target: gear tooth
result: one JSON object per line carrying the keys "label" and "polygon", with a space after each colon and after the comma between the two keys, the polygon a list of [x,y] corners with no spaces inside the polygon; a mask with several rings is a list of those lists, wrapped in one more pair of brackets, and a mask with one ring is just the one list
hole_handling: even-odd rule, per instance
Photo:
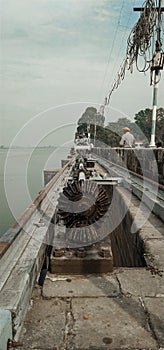
{"label": "gear tooth", "polygon": [[[64,187],[63,191],[60,195],[58,201],[58,213],[64,221],[65,224],[68,229],[66,234],[68,242],[70,242],[73,244],[86,244],[86,243],[90,244],[96,241],[101,239],[101,236],[99,230],[102,225],[102,218],[107,211],[110,204],[110,201],[106,192],[104,188],[96,183],[89,180],[86,180],[81,188],[80,184],[76,182],[72,183],[68,183],[66,187]],[[104,233],[102,229],[102,237]]]}

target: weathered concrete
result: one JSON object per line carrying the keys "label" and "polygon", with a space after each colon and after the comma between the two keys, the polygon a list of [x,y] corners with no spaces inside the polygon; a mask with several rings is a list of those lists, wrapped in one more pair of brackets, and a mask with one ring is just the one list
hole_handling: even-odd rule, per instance
{"label": "weathered concrete", "polygon": [[[145,219],[145,223],[140,229],[134,221],[140,202],[129,195],[127,189],[117,188],[115,195],[115,202],[113,208],[116,215],[112,215],[110,224],[116,224],[115,236],[117,243],[117,252],[120,262],[125,262],[133,268],[116,268],[112,274],[79,276],[73,277],[69,275],[65,276],[60,276],[49,274],[42,289],[37,287],[34,291],[30,308],[27,313],[25,322],[19,340],[24,343],[17,350],[110,350],[156,350],[163,347],[163,303],[164,299],[162,285],[163,287],[163,260],[162,255],[163,235],[161,222],[152,225],[151,220],[155,222],[152,215],[148,223],[146,208],[142,206],[139,217],[141,221]],[[15,296],[11,292],[16,287],[11,280],[10,288],[7,297],[9,306],[11,297],[13,306]],[[146,261],[149,267],[134,268],[136,266],[142,266],[142,258]],[[117,219],[123,217],[119,231]],[[26,278],[23,283],[23,290],[26,290]],[[17,315],[21,309],[17,302]],[[24,279],[20,271],[20,280]],[[132,224],[134,233],[131,232]],[[19,292],[20,283],[17,290]]]}
{"label": "weathered concrete", "polygon": [[114,260],[114,266],[139,267],[145,266],[146,264],[155,268],[164,269],[164,234],[163,223],[159,219],[154,217],[150,210],[142,202],[142,207],[139,200],[133,196],[130,196],[129,191],[124,188],[118,188],[115,189],[113,204],[113,208],[110,209],[110,223],[115,227],[112,231],[111,236],[112,248]]}
{"label": "weathered concrete", "polygon": [[160,274],[152,274],[151,271],[145,268],[136,269],[132,269],[128,268],[130,269],[122,269],[118,274],[117,272],[117,277],[121,286],[121,290],[123,295],[125,296],[152,297],[164,297],[164,278],[163,274],[159,275]]}
{"label": "weathered concrete", "polygon": [[[67,303],[66,301],[57,299],[51,299],[44,302],[41,300],[34,300],[30,311],[26,319],[24,324],[24,328],[22,332],[23,350],[36,349],[40,349],[44,350],[49,349],[54,349],[58,345],[60,349],[63,342],[63,337],[64,339],[66,321]],[[18,348],[21,350],[21,347]]]}
{"label": "weathered concrete", "polygon": [[[74,336],[71,344],[74,345],[68,349],[89,349],[93,348],[98,350],[111,348],[109,349],[123,348],[125,347],[129,349],[134,348],[152,348],[156,350],[157,346],[156,342],[148,328],[147,319],[138,299],[134,298],[115,298],[109,299],[105,298],[93,299],[88,299],[82,300],[78,298],[72,300],[72,310],[74,322],[72,330]],[[83,315],[87,313],[88,317],[88,321],[83,319]]]}
{"label": "weathered concrete", "polygon": [[87,256],[84,258],[79,258],[73,255],[68,257],[66,256],[56,257],[52,257],[51,260],[51,272],[54,273],[58,273],[60,274],[64,272],[65,273],[71,274],[102,273],[113,272],[113,260],[112,256],[103,258],[98,254],[98,250],[94,249],[96,250],[93,250],[87,251]]}
{"label": "weathered concrete", "polygon": [[75,297],[101,297],[106,296],[111,297],[115,297],[120,295],[120,291],[118,282],[116,276],[112,274],[108,275],[98,276],[100,275],[90,275],[89,277],[83,276],[57,276],[49,274],[46,279],[46,282],[43,287],[43,291],[42,294],[44,298],[62,297],[62,298],[74,296]]}
{"label": "weathered concrete", "polygon": [[40,267],[43,261],[45,248],[43,243],[39,239],[39,238],[44,237],[45,234],[41,235],[41,230],[39,230],[38,233],[38,240],[36,240],[31,236],[28,245],[29,249],[25,249],[22,255],[17,257],[18,259],[12,270],[12,271],[3,285],[2,289],[0,291],[0,307],[7,310],[11,311],[12,325],[12,333],[13,331],[12,339],[17,333],[19,334],[22,324],[31,296],[33,287],[36,280],[37,276],[40,271]]}
{"label": "weathered concrete", "polygon": [[54,232],[53,231],[51,221],[55,211],[59,194],[59,187],[64,185],[65,179],[69,172],[69,167],[72,165],[71,160],[67,167],[61,170],[61,173],[56,175],[47,186],[40,195],[39,200],[28,208],[24,215],[23,228],[20,224],[19,231],[13,229],[5,234],[1,239],[2,242],[8,242],[8,249],[4,251],[0,258],[1,267],[0,274],[0,308],[7,310],[10,312],[12,323],[12,339],[18,340],[17,339],[24,320],[25,314],[29,305],[34,285],[40,273],[45,257],[46,247],[52,240]]}
{"label": "weathered concrete", "polygon": [[146,311],[148,315],[150,324],[153,332],[158,342],[163,349],[164,347],[164,298],[162,297],[163,298],[158,298],[158,300],[154,298],[144,298],[143,301],[145,305]]}
{"label": "weathered concrete", "polygon": [[7,350],[7,345],[8,339],[12,339],[12,326],[11,315],[9,311],[7,310],[0,309],[0,350]]}
{"label": "weathered concrete", "polygon": [[151,265],[156,267],[160,269],[164,269],[164,238],[160,238],[162,239],[157,239],[147,240],[145,243],[145,248],[146,253],[145,257],[147,258],[148,263],[152,264]]}
{"label": "weathered concrete", "polygon": [[[122,350],[153,350],[162,349],[164,345],[163,309],[164,297],[163,287],[164,283],[163,268],[163,224],[144,207],[144,211],[140,213],[140,219],[143,220],[143,225],[138,231],[136,223],[137,237],[130,231],[140,204],[136,198],[132,197],[127,206],[128,194],[126,189],[118,188],[116,192],[120,195],[115,199],[121,203],[119,212],[122,211],[121,215],[125,212],[123,224],[129,237],[124,240],[121,236],[117,241],[118,246],[125,258],[127,250],[126,244],[131,247],[130,242],[131,238],[134,245],[134,251],[129,253],[127,259],[132,259],[135,255],[135,249],[139,249],[138,236],[143,243],[144,250],[143,251],[144,257],[149,266],[135,268],[133,263],[131,268],[122,267],[115,268],[113,273],[100,275],[73,276],[68,274],[63,276],[48,274],[42,289],[38,288],[34,290],[33,298],[34,302],[27,314],[26,319],[21,335],[20,340],[24,343],[23,350],[55,350]],[[38,322],[37,309],[40,313]],[[119,231],[117,231],[115,235],[119,237]],[[60,301],[61,315],[59,309],[59,303]],[[21,350],[20,346],[17,350]],[[129,214],[127,211],[128,206]]]}
{"label": "weathered concrete", "polygon": [[[71,277],[48,274],[42,292],[40,288],[35,289],[32,301],[31,307],[28,311],[20,339],[24,346],[16,349],[18,350],[55,350],[107,350],[111,349],[116,350],[155,350],[160,349],[163,345],[163,307],[164,297],[159,296],[157,292],[162,290],[162,284],[163,278],[156,276],[152,276],[150,271],[144,269],[116,269],[114,273],[105,275],[93,275]],[[140,274],[142,276],[139,283],[137,283]]]}

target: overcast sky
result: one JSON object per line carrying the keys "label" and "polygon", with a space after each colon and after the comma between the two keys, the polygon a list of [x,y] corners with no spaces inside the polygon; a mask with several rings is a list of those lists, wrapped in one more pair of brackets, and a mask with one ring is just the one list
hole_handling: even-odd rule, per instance
{"label": "overcast sky", "polygon": [[[66,135],[70,129],[68,125],[74,125],[87,106],[94,106],[98,109],[107,94],[125,56],[128,35],[139,17],[140,13],[133,12],[133,6],[139,6],[143,5],[143,0],[0,0],[1,6],[0,10],[1,22],[1,70],[2,74],[0,98],[1,102],[0,119],[1,124],[0,133],[0,144],[8,145],[13,142],[18,145],[29,145],[37,144],[53,131],[62,126]],[[139,110],[152,107],[152,89],[149,82],[149,73],[143,74],[134,69],[133,75],[128,72],[120,87],[112,95],[109,107],[106,111],[106,123],[125,116],[132,119]],[[158,107],[164,107],[163,99],[164,81],[164,76],[160,82],[158,98]]]}

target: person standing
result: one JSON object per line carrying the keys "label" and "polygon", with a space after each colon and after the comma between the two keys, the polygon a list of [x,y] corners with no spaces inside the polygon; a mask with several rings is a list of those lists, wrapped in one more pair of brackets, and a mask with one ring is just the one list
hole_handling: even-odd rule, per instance
{"label": "person standing", "polygon": [[86,179],[86,177],[84,169],[80,169],[79,172],[78,176],[78,180],[81,186],[83,184]]}
{"label": "person standing", "polygon": [[120,146],[124,147],[129,148],[135,147],[135,139],[132,133],[131,133],[129,128],[127,127],[126,127],[122,128],[122,129],[124,133],[122,136],[121,140],[120,141]]}

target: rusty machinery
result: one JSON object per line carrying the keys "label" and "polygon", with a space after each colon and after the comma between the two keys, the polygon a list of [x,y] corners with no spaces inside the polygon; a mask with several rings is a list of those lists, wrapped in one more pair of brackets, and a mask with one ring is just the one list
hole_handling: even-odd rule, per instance
{"label": "rusty machinery", "polygon": [[[73,181],[67,183],[59,197],[58,202],[58,214],[61,221],[62,219],[66,229],[65,232],[65,239],[67,243],[67,246],[72,247],[76,246],[79,247],[90,245],[96,242],[100,241],[107,235],[106,232],[107,228],[105,222],[104,217],[107,212],[110,205],[111,200],[111,196],[109,192],[106,187],[93,181],[91,176],[88,175],[93,172],[86,167],[87,163],[86,161],[84,170],[87,174],[86,179],[82,184],[77,180],[78,176],[78,165],[81,161],[76,161],[73,171],[72,175]],[[90,161],[88,164],[94,167],[94,163]]]}

